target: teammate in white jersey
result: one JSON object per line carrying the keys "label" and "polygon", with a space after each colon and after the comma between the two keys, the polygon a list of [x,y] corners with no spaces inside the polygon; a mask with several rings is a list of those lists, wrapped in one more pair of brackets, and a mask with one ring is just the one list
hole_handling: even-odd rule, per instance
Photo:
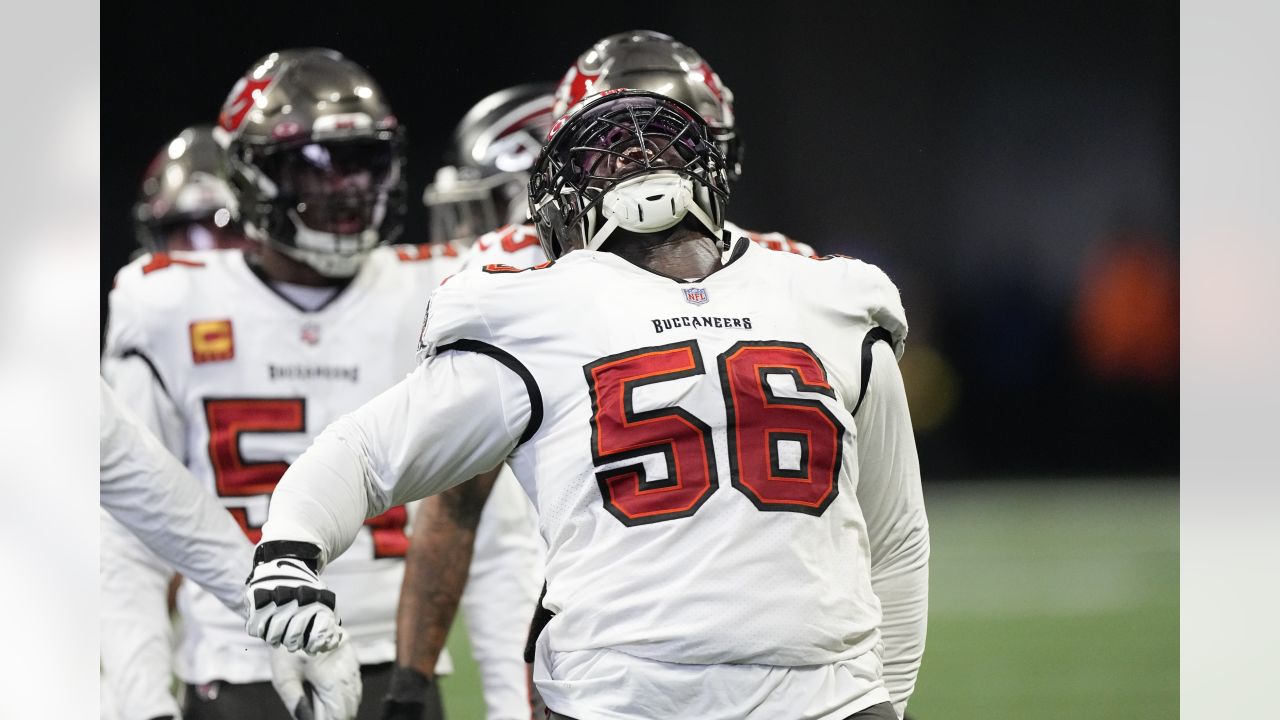
{"label": "teammate in white jersey", "polygon": [[608,91],[558,122],[533,174],[529,198],[545,251],[558,261],[542,269],[457,274],[433,294],[420,341],[420,365],[406,380],[327,429],[288,472],[277,490],[249,584],[249,633],[274,643],[307,619],[289,599],[325,588],[314,572],[281,572],[300,560],[319,570],[347,550],[365,517],[459,483],[506,458],[535,504],[548,549],[546,606],[557,613],[538,640],[535,682],[556,718],[900,718],[913,689],[924,644],[929,543],[914,442],[895,355],[906,335],[906,321],[895,286],[875,267],[843,258],[815,261],[737,241],[725,248],[720,233],[727,188],[722,157],[696,110],[648,91]]}
{"label": "teammate in white jersey", "polygon": [[[188,579],[208,591],[239,616],[248,615],[241,586],[248,571],[251,545],[240,528],[223,507],[117,399],[103,380],[100,384],[100,447],[101,461],[100,498],[102,507],[132,532],[153,552]],[[298,718],[314,716],[314,702],[324,707],[329,718],[353,717],[359,704],[361,687],[358,662],[348,641],[341,650],[309,657],[292,656],[281,648],[272,653],[272,680],[284,702]],[[304,695],[304,681],[311,683],[313,699]],[[105,714],[114,716],[115,708],[104,708]]]}
{"label": "teammate in white jersey", "polygon": [[[172,673],[171,625],[165,611],[166,602],[161,590],[172,570],[171,564],[158,558],[112,516],[105,513],[100,518],[101,556],[100,562],[102,705],[107,717],[135,720],[177,716],[180,709],[170,690]],[[245,247],[249,245],[231,211],[234,203],[228,183],[225,155],[212,136],[212,125],[196,125],[185,129],[159,149],[144,174],[133,215],[136,238],[141,252]],[[142,584],[131,569],[139,563],[150,564],[155,587]]]}
{"label": "teammate in white jersey", "polygon": [[[379,246],[395,235],[403,208],[402,131],[375,82],[363,69],[331,50],[296,50],[273,53],[255,64],[231,92],[218,123],[230,160],[240,220],[259,248],[257,253],[218,251],[149,255],[120,271],[113,291],[104,371],[122,397],[209,488],[217,493],[251,539],[257,540],[273,487],[287,466],[326,424],[402,378],[414,365],[395,349],[413,341],[425,297],[460,262],[457,247]],[[197,588],[184,587],[179,602],[186,624],[177,675],[187,684],[185,717],[288,717],[268,686],[268,654],[244,641],[241,620]],[[365,692],[360,718],[377,718],[394,656],[394,618],[406,544],[406,509],[400,507],[370,520],[350,557],[334,566],[326,578],[343,592],[345,626],[364,667]],[[480,622],[503,613],[521,616],[526,605],[501,593],[479,593],[469,612]],[[486,513],[523,512],[519,495],[487,506]],[[440,716],[438,694],[424,702],[424,716]],[[525,678],[514,674],[508,682],[523,688]]]}

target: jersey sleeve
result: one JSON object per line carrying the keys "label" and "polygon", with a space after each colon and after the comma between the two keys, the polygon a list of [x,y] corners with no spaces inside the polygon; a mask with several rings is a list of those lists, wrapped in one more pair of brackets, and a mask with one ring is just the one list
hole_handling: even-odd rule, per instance
{"label": "jersey sleeve", "polygon": [[866,312],[872,324],[888,332],[895,357],[900,359],[904,351],[908,332],[908,323],[899,290],[885,272],[875,265],[849,258],[834,258],[845,264],[846,278],[841,282],[847,293],[851,293],[858,313]]}
{"label": "jersey sleeve", "polygon": [[882,607],[883,679],[900,718],[905,711],[906,704],[913,691],[925,645],[928,598],[929,529],[923,499],[918,458],[903,384],[894,354],[885,342],[876,342],[872,347],[870,377],[864,399],[856,415],[859,470],[857,497],[866,521],[871,553],[871,581]]}
{"label": "jersey sleeve", "polygon": [[100,520],[100,603],[100,657],[102,681],[122,717],[148,718],[180,715],[177,703],[169,689],[173,675],[171,643],[172,628],[167,609],[167,590],[172,573],[134,536],[104,511]]}
{"label": "jersey sleeve", "polygon": [[230,515],[127,409],[122,407],[104,381],[101,385],[100,496],[102,507],[139,538],[145,546],[185,577],[206,589],[232,610],[244,615],[242,584],[248,574],[251,545]]}
{"label": "jersey sleeve", "polygon": [[517,445],[530,422],[533,403],[521,378],[488,354],[432,344],[432,351],[406,379],[328,427],[286,472],[275,491],[262,541],[289,540],[310,542],[320,547],[325,564],[339,555],[352,543],[364,520],[396,506],[439,492],[499,465]]}

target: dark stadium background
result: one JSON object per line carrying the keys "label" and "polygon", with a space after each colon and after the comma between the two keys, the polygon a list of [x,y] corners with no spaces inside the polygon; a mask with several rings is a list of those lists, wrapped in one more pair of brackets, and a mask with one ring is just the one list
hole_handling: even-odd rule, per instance
{"label": "dark stadium background", "polygon": [[[493,90],[525,81],[557,80],[577,55],[602,35],[638,27],[664,31],[698,49],[735,93],[739,127],[746,144],[745,176],[731,200],[730,217],[747,228],[785,232],[824,251],[853,255],[881,265],[900,286],[912,328],[904,363],[935,532],[934,619],[917,708],[933,717],[1062,717],[1111,715],[1068,698],[1113,700],[1118,717],[1169,717],[1176,709],[1178,390],[1178,4],[1144,1],[1098,3],[627,3],[498,5],[487,3],[334,6],[306,3],[113,5],[112,32],[103,34],[102,187],[102,293],[134,247],[128,215],[144,168],[154,153],[187,124],[213,121],[229,88],[256,58],[274,49],[312,45],[331,46],[371,69],[410,133],[410,196],[415,199],[438,164],[453,125],[472,103]],[[1112,604],[1093,606],[1119,583],[1137,588]],[[422,237],[422,207],[414,203],[407,237]]]}

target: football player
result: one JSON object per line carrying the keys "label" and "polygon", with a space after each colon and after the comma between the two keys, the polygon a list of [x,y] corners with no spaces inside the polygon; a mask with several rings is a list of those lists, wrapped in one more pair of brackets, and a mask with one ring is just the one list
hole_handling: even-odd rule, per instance
{"label": "football player", "polygon": [[454,130],[446,156],[446,164],[436,172],[435,179],[425,190],[423,200],[429,215],[432,242],[460,240],[469,244],[477,237],[504,226],[525,224],[527,209],[526,198],[529,170],[536,160],[551,124],[555,85],[551,83],[528,83],[504,89],[486,96],[469,109]]}
{"label": "football player", "polygon": [[[100,391],[100,505],[141,540],[145,546],[188,579],[203,587],[237,615],[248,615],[242,590],[243,580],[248,571],[251,545],[234,519],[118,400],[103,380]],[[309,656],[292,656],[283,648],[273,650],[271,678],[286,706],[293,709],[295,718],[311,717],[315,712],[303,689],[303,680],[311,683],[314,699],[324,707],[328,718],[354,717],[360,698],[359,666],[349,641],[333,652]]]}
{"label": "football player", "polygon": [[548,264],[523,270],[496,268],[457,274],[433,294],[421,333],[418,368],[398,385],[327,429],[289,469],[277,490],[247,586],[250,634],[274,644],[314,616],[336,623],[332,610],[303,602],[326,588],[317,574],[350,548],[365,517],[452,486],[507,460],[536,506],[547,547],[545,606],[556,613],[538,639],[535,681],[555,718],[900,718],[914,687],[924,643],[929,542],[914,441],[897,359],[907,331],[897,289],[879,268],[839,256],[817,262],[722,234],[728,187],[723,156],[698,111],[651,91],[606,91],[557,122],[531,178],[529,199]]}
{"label": "football player", "polygon": [[[330,49],[273,52],[253,65],[232,90],[222,108],[216,133],[226,150],[238,216],[256,251],[157,252],[136,260],[119,273],[112,293],[104,372],[120,396],[221,500],[251,540],[257,540],[275,484],[285,469],[325,425],[400,380],[413,366],[395,348],[413,340],[420,317],[416,309],[441,279],[456,270],[461,258],[457,246],[393,245],[404,209],[403,130],[374,79],[361,67]],[[183,586],[178,603],[185,622],[178,674],[186,685],[186,718],[289,717],[269,684],[268,654],[242,640],[243,621],[197,587]],[[394,659],[394,617],[407,539],[407,510],[399,506],[368,520],[349,558],[331,567],[326,579],[343,593],[345,625],[363,667],[364,695],[359,718],[377,718]],[[498,616],[510,605],[508,625],[523,626],[531,603],[502,589],[468,612],[476,624],[505,621]],[[519,494],[502,499],[497,492],[484,513],[525,512]],[[288,640],[290,650],[302,639],[336,638],[320,624]],[[441,716],[437,692],[423,701],[423,717]],[[516,673],[509,682],[523,689],[524,676]],[[518,549],[503,555],[517,563]]]}
{"label": "football player", "polygon": [[234,216],[234,201],[227,181],[228,173],[225,154],[214,138],[212,125],[197,125],[185,129],[159,151],[147,168],[134,209],[134,226],[139,246],[147,252],[251,247],[251,241],[245,238]]}
{"label": "football player", "polygon": [[[172,675],[171,626],[161,605],[163,597],[149,585],[143,585],[130,568],[143,564],[151,566],[149,576],[158,588],[173,569],[150,551],[111,515],[104,514],[100,521],[101,544],[106,550],[100,559],[103,705],[109,710],[117,707],[124,720],[171,717],[180,712],[168,680]],[[225,154],[214,140],[211,125],[197,125],[185,129],[158,151],[146,169],[132,214],[138,255],[148,252],[247,247],[249,243],[235,218]]]}
{"label": "football player", "polygon": [[[499,264],[519,269],[547,261],[534,227],[524,221],[525,208],[515,211],[510,201],[512,189],[527,182],[529,169],[540,145],[531,139],[545,137],[552,117],[559,117],[588,94],[614,88],[649,89],[683,101],[700,111],[728,163],[726,171],[731,185],[742,173],[742,144],[736,125],[732,93],[696,51],[666,35],[638,29],[605,37],[579,56],[549,98],[541,85],[531,84],[506,89],[485,98],[468,112],[453,134],[452,166],[444,167],[424,196],[437,237],[456,238],[505,216],[507,224],[476,239],[464,263],[469,269]],[[459,522],[450,533],[448,523],[475,517],[485,498],[483,488],[471,487],[451,495],[426,500],[420,512],[449,520],[436,523],[438,530],[411,543],[408,565],[410,576],[420,571],[424,578],[440,577],[448,565],[456,565],[467,544],[468,524]],[[443,647],[455,610],[447,605],[451,597],[434,584],[416,586],[406,581],[398,630],[401,644],[400,663],[407,668],[430,668]],[[762,233],[744,230],[725,220],[724,227],[733,237],[747,237],[767,248],[813,257],[813,249],[778,232]],[[533,641],[548,614],[538,605],[525,650],[525,660],[532,664]],[[437,506],[448,502],[448,513]]]}

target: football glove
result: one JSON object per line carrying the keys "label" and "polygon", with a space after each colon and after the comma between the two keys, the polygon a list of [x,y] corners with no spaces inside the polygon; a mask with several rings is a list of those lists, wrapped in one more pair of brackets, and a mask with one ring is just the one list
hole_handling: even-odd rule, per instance
{"label": "football glove", "polygon": [[335,612],[336,598],[318,577],[320,549],[309,543],[286,541],[271,541],[258,546],[255,551],[255,565],[246,583],[246,597],[249,610],[245,631],[273,646],[282,646],[291,652],[302,650],[312,654],[331,651],[338,646],[342,636],[340,624]]}
{"label": "football glove", "polygon": [[[270,657],[272,684],[295,720],[352,720],[356,717],[362,694],[361,671],[356,653],[350,639],[339,629],[340,641],[334,651],[313,655],[289,652],[282,648],[272,648]],[[310,695],[304,687],[304,682],[310,683]],[[316,711],[315,705],[320,705],[321,712]]]}
{"label": "football glove", "polygon": [[[383,700],[381,720],[421,720],[425,717],[434,717],[439,714],[440,702],[435,680],[410,667],[396,665],[392,672],[386,696]],[[434,712],[427,713],[428,704],[435,708]]]}

